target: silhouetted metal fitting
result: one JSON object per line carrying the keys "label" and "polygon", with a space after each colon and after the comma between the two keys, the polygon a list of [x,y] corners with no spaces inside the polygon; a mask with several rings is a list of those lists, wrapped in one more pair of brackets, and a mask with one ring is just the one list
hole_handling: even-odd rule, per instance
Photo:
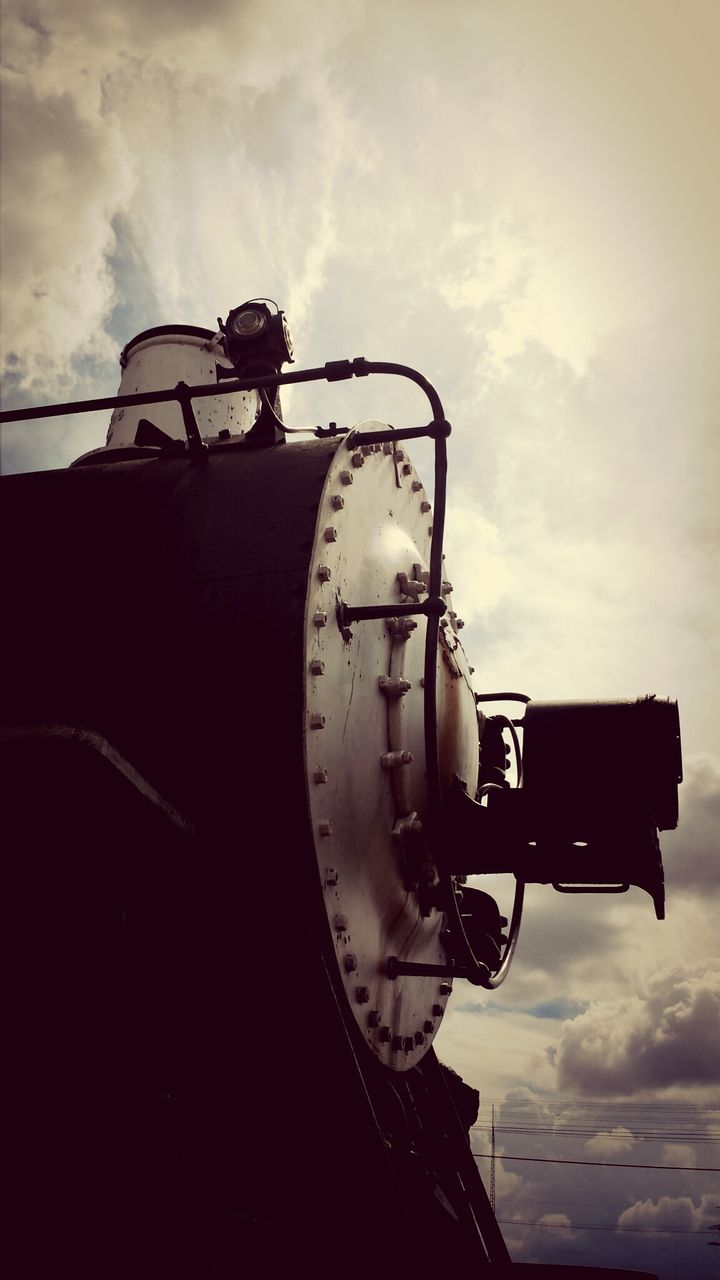
{"label": "silhouetted metal fitting", "polygon": [[413,492],[418,492],[423,489],[423,485],[421,481],[417,479],[412,482],[411,488]]}
{"label": "silhouetted metal fitting", "polygon": [[315,627],[320,628],[325,627],[327,624],[328,616],[326,612],[322,611],[316,611],[313,617],[313,623]]}
{"label": "silhouetted metal fitting", "polygon": [[426,593],[428,588],[425,582],[421,580],[410,578],[408,574],[401,572],[397,574],[397,582],[401,594],[409,596],[416,599],[421,595]]}
{"label": "silhouetted metal fitting", "polygon": [[443,580],[441,594],[446,595],[452,593],[454,589],[452,583],[447,580]]}
{"label": "silhouetted metal fitting", "polygon": [[313,781],[317,784],[325,784],[328,780],[328,771],[324,768],[316,768],[313,774]]}
{"label": "silhouetted metal fitting", "polygon": [[434,1023],[430,1020],[426,1020],[423,1024],[423,1031],[426,1035],[431,1034],[434,1029]]}
{"label": "silhouetted metal fitting", "polygon": [[357,452],[352,455],[351,462],[354,467],[359,468],[363,466],[365,461],[365,458],[362,452]]}
{"label": "silhouetted metal fitting", "polygon": [[368,1013],[367,1020],[368,1026],[372,1028],[376,1028],[380,1026],[382,1013],[378,1010],[372,1010]]}
{"label": "silhouetted metal fitting", "polygon": [[438,1018],[443,1017],[444,1013],[444,1007],[438,1003],[433,1005],[432,1010],[433,1017]]}
{"label": "silhouetted metal fitting", "polygon": [[334,917],[333,922],[334,927],[337,932],[346,932],[348,925],[348,917],[343,913],[337,912]]}
{"label": "silhouetted metal fitting", "polygon": [[427,500],[423,500],[421,503],[421,513],[429,513],[431,509],[431,503]]}
{"label": "silhouetted metal fitting", "polygon": [[332,822],[329,820],[321,820],[318,825],[319,835],[326,837],[332,835]]}
{"label": "silhouetted metal fitting", "polygon": [[383,768],[389,769],[412,763],[413,759],[412,751],[404,750],[385,752],[380,758]]}
{"label": "silhouetted metal fitting", "polygon": [[365,1004],[369,1002],[370,996],[369,988],[366,986],[358,986],[355,991],[356,999],[359,1004]]}
{"label": "silhouetted metal fitting", "polygon": [[351,973],[357,970],[358,966],[357,957],[351,953],[346,953],[343,959],[343,966],[346,973]]}
{"label": "silhouetted metal fitting", "polygon": [[452,991],[452,986],[451,982],[447,981],[442,981],[439,986],[439,991],[441,996],[449,996]]}
{"label": "silhouetted metal fitting", "polygon": [[413,810],[413,812],[397,820],[394,825],[392,832],[393,837],[402,842],[415,838],[422,832],[422,823]]}
{"label": "silhouetted metal fitting", "polygon": [[333,886],[338,883],[338,872],[336,868],[328,866],[326,867],[324,880],[326,885]]}
{"label": "silhouetted metal fitting", "polygon": [[426,1042],[426,1035],[423,1031],[417,1030],[414,1034],[414,1040],[416,1045],[424,1045]]}
{"label": "silhouetted metal fitting", "polygon": [[391,1042],[391,1048],[395,1053],[403,1048],[403,1038],[399,1035],[393,1035]]}
{"label": "silhouetted metal fitting", "polygon": [[332,496],[331,503],[333,509],[338,510],[344,508],[344,497],[340,494],[336,494]]}
{"label": "silhouetted metal fitting", "polygon": [[392,1036],[391,1030],[389,1026],[381,1026],[379,1032],[379,1040],[383,1043],[390,1043]]}
{"label": "silhouetted metal fitting", "polygon": [[312,712],[310,719],[310,725],[311,729],[321,729],[325,727],[326,720],[324,714],[317,712]]}
{"label": "silhouetted metal fitting", "polygon": [[345,469],[340,472],[339,475],[340,480],[343,485],[350,485],[354,482],[354,478],[351,471]]}
{"label": "silhouetted metal fitting", "polygon": [[310,673],[314,675],[323,675],[325,671],[325,663],[320,659],[313,659],[310,663]]}
{"label": "silhouetted metal fitting", "polygon": [[324,540],[328,543],[333,543],[337,541],[337,529],[333,526],[327,526],[324,531]]}
{"label": "silhouetted metal fitting", "polygon": [[328,566],[323,564],[318,567],[318,578],[324,582],[331,580],[331,568]]}
{"label": "silhouetted metal fitting", "polygon": [[395,699],[404,696],[412,687],[411,682],[403,678],[395,678],[381,675],[378,679],[378,684],[380,689],[388,699]]}

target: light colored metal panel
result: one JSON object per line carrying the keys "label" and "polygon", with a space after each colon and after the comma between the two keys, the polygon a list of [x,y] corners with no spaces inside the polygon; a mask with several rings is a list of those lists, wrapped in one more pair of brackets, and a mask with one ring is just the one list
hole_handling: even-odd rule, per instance
{"label": "light colored metal panel", "polygon": [[[409,1070],[426,1051],[441,1020],[450,986],[434,977],[386,977],[384,965],[391,954],[420,964],[447,963],[441,937],[445,916],[417,891],[438,879],[428,841],[423,700],[425,619],[361,621],[342,631],[337,620],[338,602],[354,605],[399,604],[425,594],[419,575],[427,575],[432,521],[423,485],[401,447],[362,444],[362,428],[382,429],[384,424],[364,423],[358,430],[357,447],[341,445],[329,470],[319,510],[307,595],[305,740],[309,805],[319,869],[339,970],[357,1023],[375,1056],[397,1070]],[[446,782],[457,771],[473,795],[477,779],[477,721],[467,662],[452,624],[437,653],[441,765]]]}
{"label": "light colored metal panel", "polygon": [[[221,347],[214,345],[212,340],[196,335],[179,332],[158,334],[130,346],[118,391],[118,395],[128,395],[175,387],[180,380],[192,385],[207,385],[217,381],[216,366],[232,368]],[[256,391],[196,399],[193,406],[201,437],[215,438],[221,430],[229,430],[232,436],[251,429],[259,409],[259,398]],[[186,439],[180,404],[169,402],[136,407],[118,408],[113,413],[108,431],[107,444],[115,447],[133,445],[139,420],[146,417],[173,439]]]}

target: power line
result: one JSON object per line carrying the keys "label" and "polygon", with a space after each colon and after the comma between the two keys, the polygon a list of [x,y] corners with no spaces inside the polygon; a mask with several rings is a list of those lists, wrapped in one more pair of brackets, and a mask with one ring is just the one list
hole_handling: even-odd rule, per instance
{"label": "power line", "polygon": [[505,1225],[515,1225],[548,1229],[556,1229],[598,1231],[625,1233],[676,1234],[691,1234],[696,1235],[709,1234],[711,1228],[686,1229],[674,1228],[639,1228],[603,1225],[531,1222],[522,1220],[509,1220],[497,1219],[498,1223]]}
{"label": "power line", "polygon": [[[669,1165],[644,1164],[624,1162],[594,1161],[575,1160],[540,1157],[530,1157],[501,1155],[497,1157],[500,1161],[510,1160],[528,1162],[548,1163],[602,1167],[652,1169],[694,1172],[720,1172],[720,1167],[700,1167]],[[492,1158],[489,1153],[473,1153],[475,1159]]]}

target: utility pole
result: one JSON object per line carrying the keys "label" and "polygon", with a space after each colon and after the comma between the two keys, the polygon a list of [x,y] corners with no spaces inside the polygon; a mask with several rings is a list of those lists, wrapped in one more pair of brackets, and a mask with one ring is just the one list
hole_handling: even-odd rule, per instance
{"label": "utility pole", "polygon": [[495,1213],[496,1192],[495,1171],[495,1106],[493,1102],[492,1108],[491,1125],[491,1155],[490,1178],[490,1202],[493,1214]]}

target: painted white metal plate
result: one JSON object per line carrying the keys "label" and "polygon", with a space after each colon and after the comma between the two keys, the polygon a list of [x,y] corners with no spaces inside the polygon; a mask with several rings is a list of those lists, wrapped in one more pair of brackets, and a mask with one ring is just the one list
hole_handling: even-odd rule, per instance
{"label": "painted white metal plate", "polygon": [[[386,429],[382,423],[366,422],[339,448],[329,470],[319,510],[307,595],[305,742],[309,807],[329,923],[350,1007],[370,1048],[379,1059],[399,1071],[413,1067],[426,1050],[442,1018],[451,985],[431,976],[386,977],[385,962],[389,956],[427,965],[448,963],[441,939],[445,917],[435,908],[424,915],[417,887],[437,879],[433,857],[425,836],[427,812],[423,697],[425,619],[419,616],[405,638],[385,620],[356,622],[344,635],[337,621],[337,602],[353,605],[407,603],[428,569],[432,514],[421,482],[401,445],[362,445],[362,430]],[[477,719],[470,674],[453,615],[443,628],[438,649],[438,709],[441,773],[446,783],[457,772],[474,795],[478,769]],[[416,828],[404,841],[396,833],[407,824]]]}

